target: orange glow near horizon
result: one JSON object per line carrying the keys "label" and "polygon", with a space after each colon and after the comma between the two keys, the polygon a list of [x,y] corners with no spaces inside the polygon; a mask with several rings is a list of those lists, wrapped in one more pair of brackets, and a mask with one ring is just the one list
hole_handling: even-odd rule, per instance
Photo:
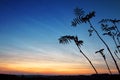
{"label": "orange glow near horizon", "polygon": [[[82,56],[65,55],[64,53],[64,55],[56,53],[48,54],[42,54],[38,55],[36,52],[36,54],[31,53],[27,53],[23,55],[12,55],[12,58],[6,59],[8,58],[1,58],[0,61],[0,73],[9,74],[32,74],[49,75],[84,75],[95,74],[95,72],[91,66],[86,59],[82,58],[80,57]],[[92,61],[94,65],[99,73],[108,73],[108,71],[105,64],[103,63],[105,62],[100,62],[99,60],[97,61]],[[112,73],[117,73],[117,72],[114,67],[111,66]]]}
{"label": "orange glow near horizon", "polygon": [[0,70],[0,72],[7,73],[16,73],[31,74],[50,74],[48,75],[56,74],[60,75],[64,74],[62,75],[73,74],[73,75],[76,74],[87,74],[85,73],[89,74],[92,72],[88,69],[76,69],[73,67],[69,65],[71,64],[63,64],[65,63],[58,64],[52,63],[46,64],[44,63],[40,64],[36,64],[30,63],[32,64],[8,64],[5,66],[0,67],[1,72]]}
{"label": "orange glow near horizon", "polygon": [[[27,63],[23,64],[6,64],[4,67],[4,65],[0,67],[0,73],[11,74],[36,74],[51,75],[55,75],[53,74],[58,75],[76,75],[81,74],[83,75],[94,74],[94,71],[92,69],[84,68],[77,68],[73,67],[76,66],[74,65],[79,66],[78,64],[74,64],[70,63],[72,64],[68,63],[70,64],[66,63],[58,63],[60,64],[54,63],[40,63],[42,64],[29,63],[25,64]],[[98,70],[102,72],[99,73],[104,73],[108,71],[106,70]],[[112,70],[113,72],[115,71],[113,70]]]}

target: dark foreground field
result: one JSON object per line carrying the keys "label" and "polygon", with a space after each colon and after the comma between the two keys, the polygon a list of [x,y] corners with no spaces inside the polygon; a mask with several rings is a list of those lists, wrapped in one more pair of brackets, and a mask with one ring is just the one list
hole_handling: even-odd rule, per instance
{"label": "dark foreground field", "polygon": [[52,76],[38,75],[14,75],[0,74],[0,80],[120,80],[120,75],[110,75],[106,74],[92,75],[87,75],[89,76],[84,75],[70,76]]}

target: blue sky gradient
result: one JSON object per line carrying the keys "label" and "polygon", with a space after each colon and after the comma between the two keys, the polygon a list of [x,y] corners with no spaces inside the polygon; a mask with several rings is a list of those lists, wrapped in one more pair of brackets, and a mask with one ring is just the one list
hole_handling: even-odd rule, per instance
{"label": "blue sky gradient", "polygon": [[[99,71],[103,72],[107,72],[103,70],[107,70],[105,64],[100,60],[104,60],[98,55],[94,54],[95,51],[101,49],[99,48],[104,48],[104,46],[101,42],[96,36],[95,34],[91,37],[90,38],[87,31],[90,25],[86,24],[82,24],[75,28],[71,27],[71,22],[74,17],[74,14],[73,9],[78,6],[78,7],[82,8],[87,12],[94,10],[96,13],[96,17],[92,19],[93,24],[94,24],[96,29],[98,30],[100,34],[102,33],[98,21],[104,18],[115,18],[119,19],[120,15],[120,10],[119,12],[120,6],[120,1],[118,0],[1,0],[0,3],[0,63],[1,69],[0,73],[7,73],[11,72],[16,73],[20,73],[18,72],[25,73],[21,71],[5,71],[3,68],[7,65],[12,65],[21,64],[25,65],[30,63],[37,64],[39,66],[33,66],[33,69],[40,66],[42,62],[43,63],[50,64],[48,63],[53,63],[49,65],[50,69],[54,67],[57,67],[53,64],[61,64],[65,63],[67,66],[67,64],[72,65],[72,70],[73,69],[87,69],[91,71],[90,73],[82,73],[85,74],[90,74],[94,73],[94,72],[89,64],[86,60],[79,52],[74,44],[75,43],[72,43],[68,45],[63,45],[59,44],[58,39],[60,37],[64,35],[78,35],[80,39],[84,41],[84,45],[82,49],[90,58],[93,62]],[[107,51],[106,50],[106,54],[109,60],[110,67],[113,69],[113,72],[116,72],[111,57],[109,56]],[[111,47],[112,48],[114,48],[112,43],[109,37],[103,37],[108,43]],[[60,65],[56,65],[64,70],[64,67],[60,67]],[[71,69],[71,67],[65,67],[66,68]],[[28,69],[29,67],[30,66],[25,67]],[[52,74],[50,73],[45,73],[48,74]],[[71,74],[73,73],[69,73],[67,74]],[[47,67],[44,68],[47,69]]]}

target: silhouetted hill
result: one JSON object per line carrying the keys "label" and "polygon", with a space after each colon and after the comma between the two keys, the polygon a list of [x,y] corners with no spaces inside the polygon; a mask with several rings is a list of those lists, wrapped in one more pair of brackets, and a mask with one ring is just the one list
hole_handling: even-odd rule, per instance
{"label": "silhouetted hill", "polygon": [[67,76],[69,75],[65,76],[52,76],[38,75],[14,75],[4,74],[0,74],[0,80],[120,80],[120,75],[116,75],[118,74],[114,75],[105,74],[101,74],[95,75],[97,74],[91,75],[79,75]]}

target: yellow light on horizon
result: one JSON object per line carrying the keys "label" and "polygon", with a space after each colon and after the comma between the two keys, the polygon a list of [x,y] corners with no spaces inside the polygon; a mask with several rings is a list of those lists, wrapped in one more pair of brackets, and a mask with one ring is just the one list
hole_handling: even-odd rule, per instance
{"label": "yellow light on horizon", "polygon": [[[20,62],[22,63],[17,63],[9,64],[7,63],[1,66],[0,67],[0,73],[13,73],[17,74],[15,73],[30,74],[42,74],[55,75],[53,74],[58,75],[74,75],[83,74],[81,75],[86,74],[93,74],[95,73],[91,66],[87,67],[83,67],[81,64],[77,63],[65,63],[51,62],[47,63],[49,62],[43,63],[38,63],[40,64],[33,62]],[[106,73],[108,72],[107,69],[99,69],[100,68],[96,69],[99,71],[98,72],[102,73]],[[112,72],[115,73],[116,73],[116,70],[112,69]]]}
{"label": "yellow light on horizon", "polygon": [[7,64],[7,66],[4,66],[0,67],[0,70],[2,70],[2,72],[14,72],[18,73],[16,72],[20,73],[19,72],[23,73],[32,74],[58,74],[62,75],[66,74],[64,75],[69,74],[67,75],[72,74],[88,74],[92,73],[92,70],[88,69],[83,69],[82,67],[82,69],[74,67],[77,66],[77,67],[81,65],[77,64],[71,63],[42,63],[38,64],[34,63],[20,63],[18,64]]}

